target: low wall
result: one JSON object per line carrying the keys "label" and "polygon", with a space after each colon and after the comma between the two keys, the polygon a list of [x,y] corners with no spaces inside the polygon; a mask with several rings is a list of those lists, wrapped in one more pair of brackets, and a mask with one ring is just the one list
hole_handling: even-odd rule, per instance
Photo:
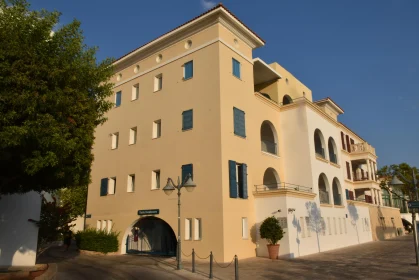
{"label": "low wall", "polygon": [[374,241],[381,240],[389,239],[404,234],[404,228],[402,222],[399,208],[387,207],[385,206],[369,205],[371,224],[372,232]]}

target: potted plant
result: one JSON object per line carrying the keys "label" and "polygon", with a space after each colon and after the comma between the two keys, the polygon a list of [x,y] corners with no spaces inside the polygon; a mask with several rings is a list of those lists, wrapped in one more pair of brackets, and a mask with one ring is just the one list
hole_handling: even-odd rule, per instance
{"label": "potted plant", "polygon": [[279,224],[279,221],[273,216],[269,217],[264,220],[260,227],[260,234],[261,238],[266,239],[268,242],[267,249],[268,247],[269,257],[271,259],[276,259],[278,258],[279,246],[278,241],[282,239],[283,237],[284,232]]}

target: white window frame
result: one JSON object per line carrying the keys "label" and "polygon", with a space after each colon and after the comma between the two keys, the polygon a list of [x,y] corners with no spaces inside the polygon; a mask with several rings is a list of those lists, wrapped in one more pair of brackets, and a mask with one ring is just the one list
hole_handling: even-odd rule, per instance
{"label": "white window frame", "polygon": [[131,129],[130,127],[129,138],[129,145],[131,145],[136,144],[137,140],[137,127],[132,127]]}
{"label": "white window frame", "polygon": [[192,240],[192,219],[190,218],[185,218],[185,230],[184,239],[190,241],[188,240]]}
{"label": "white window frame", "polygon": [[153,122],[153,127],[152,138],[155,139],[160,138],[161,136],[161,129],[162,123],[161,125],[161,120],[157,120]]}
{"label": "white window frame", "polygon": [[154,76],[154,92],[156,92],[162,90],[163,82],[163,75],[161,74]]}
{"label": "white window frame", "polygon": [[160,170],[153,170],[152,173],[152,190],[156,190],[160,189],[161,174]]}
{"label": "white window frame", "polygon": [[248,219],[247,217],[242,217],[242,239],[248,239],[249,237]]}
{"label": "white window frame", "polygon": [[111,177],[109,178],[108,179],[108,195],[113,195],[115,194],[116,184],[116,177]]}
{"label": "white window frame", "polygon": [[194,221],[194,240],[202,240],[202,219],[200,218],[195,218]]}
{"label": "white window frame", "polygon": [[117,132],[111,134],[111,149],[113,150],[118,149],[119,141],[119,133]]}
{"label": "white window frame", "polygon": [[129,176],[128,174],[127,187],[127,192],[134,192],[135,190],[135,174],[130,174]]}
{"label": "white window frame", "polygon": [[139,97],[139,83],[135,84],[134,84],[132,88],[132,92],[131,101],[137,100]]}

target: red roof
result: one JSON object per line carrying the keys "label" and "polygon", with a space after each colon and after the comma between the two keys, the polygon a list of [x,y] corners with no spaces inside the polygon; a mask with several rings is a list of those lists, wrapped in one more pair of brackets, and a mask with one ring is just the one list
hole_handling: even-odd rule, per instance
{"label": "red roof", "polygon": [[192,19],[173,29],[165,33],[151,41],[145,44],[144,44],[137,48],[131,51],[117,59],[114,63],[115,63],[128,55],[145,46],[172,32],[191,22],[192,22],[215,10],[219,8],[223,8],[225,10],[233,17],[246,27],[251,32],[258,38],[263,42],[265,43],[265,41],[247,26],[239,19],[224,6],[223,4],[219,3],[219,4],[200,15]]}

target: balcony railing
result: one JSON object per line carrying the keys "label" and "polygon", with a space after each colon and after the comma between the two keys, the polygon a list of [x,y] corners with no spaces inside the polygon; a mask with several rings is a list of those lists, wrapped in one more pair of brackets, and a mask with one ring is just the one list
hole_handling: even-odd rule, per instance
{"label": "balcony railing", "polygon": [[327,191],[319,190],[319,196],[321,205],[322,204],[329,204],[330,202],[329,197],[329,193]]}
{"label": "balcony railing", "polygon": [[362,142],[364,143],[351,144],[351,153],[355,154],[358,153],[362,153],[369,152],[373,154],[374,155],[376,155],[375,150],[375,148],[370,145],[366,142]]}
{"label": "balcony railing", "polygon": [[337,158],[336,154],[331,153],[329,154],[330,160],[331,162],[337,164]]}
{"label": "balcony railing", "polygon": [[366,171],[360,174],[357,174],[355,171],[353,174],[354,181],[365,181],[370,180],[368,176],[368,172]]}
{"label": "balcony railing", "polygon": [[261,150],[268,153],[277,155],[277,144],[273,142],[266,140],[261,140]]}
{"label": "balcony railing", "polygon": [[280,183],[256,185],[255,186],[255,192],[257,193],[270,191],[281,190],[290,190],[304,192],[308,193],[312,193],[312,188],[293,184],[289,183],[282,182]]}

